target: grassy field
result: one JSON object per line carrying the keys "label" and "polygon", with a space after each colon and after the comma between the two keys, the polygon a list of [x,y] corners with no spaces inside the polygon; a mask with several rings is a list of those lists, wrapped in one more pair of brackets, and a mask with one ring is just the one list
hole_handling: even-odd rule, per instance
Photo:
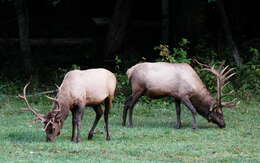
{"label": "grassy field", "polygon": [[[45,142],[45,135],[39,123],[31,123],[33,116],[31,113],[18,110],[25,105],[16,98],[1,97],[0,118],[0,162],[86,162],[214,162],[218,161],[225,162],[260,162],[260,104],[256,102],[248,103],[241,103],[239,108],[231,110],[226,108],[224,112],[227,126],[225,129],[220,129],[215,125],[209,123],[199,115],[198,118],[198,130],[191,129],[191,114],[185,107],[182,113],[183,129],[174,129],[176,118],[174,104],[169,104],[165,105],[138,103],[134,112],[134,128],[121,127],[122,104],[114,103],[110,116],[110,129],[112,141],[105,141],[105,135],[101,133],[94,135],[93,140],[87,141],[87,133],[91,126],[94,118],[94,112],[91,108],[86,110],[82,127],[81,143],[77,144],[70,141],[71,129],[71,116],[67,119],[61,134],[54,143]],[[46,102],[41,103],[34,103],[34,106],[45,114],[50,109],[51,105]],[[98,130],[103,131],[103,118],[98,125]]]}

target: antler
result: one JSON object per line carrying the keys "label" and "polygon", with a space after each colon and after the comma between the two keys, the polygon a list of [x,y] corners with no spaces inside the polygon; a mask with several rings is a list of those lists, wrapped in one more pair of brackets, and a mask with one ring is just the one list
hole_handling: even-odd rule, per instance
{"label": "antler", "polygon": [[236,68],[229,68],[229,66],[227,66],[223,68],[224,64],[224,62],[222,62],[219,69],[215,69],[215,65],[211,66],[204,64],[203,64],[199,62],[195,59],[196,62],[201,65],[207,67],[202,69],[205,70],[212,72],[215,76],[216,74],[217,80],[217,102],[219,106],[223,106],[231,108],[233,108],[238,104],[234,104],[234,100],[233,100],[229,102],[221,102],[222,98],[223,97],[232,93],[233,91],[233,90],[226,94],[223,94],[222,92],[223,88],[229,84],[231,82],[227,82],[229,78],[230,78],[237,73],[230,73]]}
{"label": "antler", "polygon": [[60,111],[60,106],[59,102],[56,98],[52,98],[52,97],[46,95],[47,98],[55,102],[58,107],[56,108],[59,108],[54,111]]}
{"label": "antler", "polygon": [[32,112],[37,118],[35,118],[41,120],[42,124],[45,120],[44,115],[42,114],[37,113],[31,106],[28,101],[26,97],[26,90],[30,83],[31,82],[28,82],[23,89],[23,96],[19,95],[18,96],[22,99],[24,100],[28,107],[29,108],[22,109],[24,110],[28,110]]}

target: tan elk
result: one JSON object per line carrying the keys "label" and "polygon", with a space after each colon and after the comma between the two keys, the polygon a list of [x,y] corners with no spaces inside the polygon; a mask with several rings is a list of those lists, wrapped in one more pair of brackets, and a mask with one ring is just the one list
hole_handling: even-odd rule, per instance
{"label": "tan elk", "polygon": [[29,83],[24,87],[23,93],[24,95],[19,97],[25,100],[25,101],[28,106],[27,110],[30,110],[36,117],[36,119],[40,120],[44,125],[44,129],[46,133],[46,141],[54,141],[56,136],[58,136],[63,125],[70,111],[71,111],[72,115],[72,135],[71,140],[75,142],[80,142],[80,126],[85,106],[91,106],[95,110],[96,116],[93,125],[88,134],[88,139],[92,139],[94,132],[95,128],[103,113],[101,105],[104,101],[105,108],[104,111],[104,115],[106,135],[106,139],[110,141],[110,137],[108,127],[108,117],[109,111],[111,107],[115,91],[116,85],[116,79],[113,73],[105,69],[99,68],[100,69],[76,70],[71,71],[66,74],[62,83],[58,90],[56,98],[51,98],[54,102],[53,108],[50,112],[45,115],[37,113],[30,105],[26,97],[26,88],[28,87]]}
{"label": "tan elk", "polygon": [[133,66],[127,71],[127,75],[131,84],[132,90],[132,94],[126,99],[124,108],[123,113],[123,118],[122,125],[125,126],[128,112],[129,112],[128,120],[129,124],[129,128],[133,126],[132,117],[133,112],[133,108],[135,104],[140,97],[144,95],[153,98],[159,98],[167,96],[172,96],[175,100],[177,119],[177,123],[176,127],[179,128],[181,127],[181,122],[180,118],[181,110],[180,105],[182,101],[192,113],[193,120],[192,125],[193,129],[197,129],[196,118],[195,116],[197,112],[210,122],[216,123],[220,128],[225,127],[225,123],[222,108],[225,107],[232,108],[236,106],[232,102],[222,102],[222,89],[227,85],[226,81],[236,73],[229,74],[234,68],[228,69],[228,65],[223,69],[215,69],[213,65],[213,67],[208,66],[204,69],[213,73],[217,78],[217,90],[218,94],[217,99],[213,98],[197,74],[192,67],[188,64],[183,63],[175,64],[163,62],[159,62],[151,63],[148,62],[144,63],[140,63]]}

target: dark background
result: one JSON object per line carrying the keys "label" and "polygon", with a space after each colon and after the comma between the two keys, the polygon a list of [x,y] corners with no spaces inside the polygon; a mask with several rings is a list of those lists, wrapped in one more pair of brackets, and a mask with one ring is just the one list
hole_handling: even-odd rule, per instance
{"label": "dark background", "polygon": [[[130,9],[128,18],[124,18],[125,10],[120,10],[115,7],[117,3],[122,3],[122,0],[115,0],[105,1],[97,0],[93,1],[79,0],[78,1],[66,0],[55,1],[53,0],[17,0],[25,2],[25,7],[28,11],[28,16],[29,40],[38,40],[29,44],[31,49],[29,57],[31,69],[26,68],[24,64],[25,53],[21,51],[19,39],[19,30],[17,9],[15,6],[16,0],[10,1],[2,0],[0,4],[0,71],[2,77],[15,78],[24,78],[23,74],[28,74],[30,75],[39,73],[43,74],[61,69],[68,69],[73,65],[78,65],[81,69],[97,67],[105,67],[115,72],[115,56],[119,56],[123,63],[119,71],[123,72],[130,66],[138,62],[144,57],[149,61],[154,61],[158,56],[158,51],[154,51],[154,47],[162,43],[166,43],[172,47],[176,46],[178,42],[181,38],[187,38],[190,42],[188,51],[189,57],[208,58],[211,60],[226,60],[231,64],[236,65],[231,50],[229,54],[225,52],[229,47],[227,36],[223,27],[223,23],[221,15],[217,7],[216,2],[211,2],[200,0],[173,0],[168,1],[169,13],[167,18],[169,21],[168,25],[169,29],[167,41],[162,39],[162,1],[157,0],[153,1],[141,1],[133,0],[123,6]],[[249,52],[250,47],[258,49],[260,45],[259,39],[258,6],[256,1],[244,1],[231,0],[222,2],[225,10],[232,39],[238,49],[242,62],[245,63],[253,59]],[[124,23],[126,24],[120,41],[115,43],[107,38],[111,30],[115,32],[120,30]],[[97,23],[95,18],[100,18],[108,20],[107,23]],[[208,53],[209,49],[215,51],[219,56],[212,56]],[[109,43],[116,45],[114,49],[106,50]],[[119,29],[115,28],[110,29],[111,23],[115,23]],[[54,42],[53,39],[59,39]],[[123,22],[127,19],[127,23]]]}

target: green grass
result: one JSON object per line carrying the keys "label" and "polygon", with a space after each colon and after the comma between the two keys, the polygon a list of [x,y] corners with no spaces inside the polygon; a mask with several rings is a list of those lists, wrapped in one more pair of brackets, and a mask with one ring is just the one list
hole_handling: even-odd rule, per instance
{"label": "green grass", "polygon": [[[138,103],[134,112],[134,128],[121,127],[122,104],[114,103],[110,116],[110,130],[112,141],[105,141],[105,134],[96,134],[91,141],[87,141],[87,133],[91,126],[94,118],[94,112],[91,108],[86,110],[82,127],[81,138],[82,142],[77,144],[70,141],[71,129],[71,115],[66,121],[60,136],[53,143],[45,142],[45,135],[39,123],[33,123],[29,122],[34,118],[31,113],[19,110],[25,104],[14,98],[0,97],[1,106],[0,109],[0,162],[103,162],[219,162],[260,162],[260,106],[259,102],[245,103],[241,103],[239,108],[235,109],[225,109],[224,113],[227,126],[225,129],[220,129],[215,125],[209,123],[200,116],[197,116],[199,129],[194,131],[191,127],[191,113],[185,108],[183,108],[182,115],[183,129],[174,129],[176,118],[174,104],[169,104],[165,105]],[[34,106],[44,113],[50,110],[51,106],[48,102],[34,104]],[[102,118],[97,128],[102,131],[104,122]]]}

